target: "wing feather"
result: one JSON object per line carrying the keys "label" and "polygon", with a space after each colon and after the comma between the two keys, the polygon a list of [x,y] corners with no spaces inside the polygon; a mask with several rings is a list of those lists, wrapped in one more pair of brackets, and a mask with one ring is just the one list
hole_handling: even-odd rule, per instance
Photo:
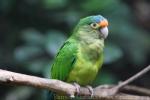
{"label": "wing feather", "polygon": [[56,57],[51,69],[51,78],[56,79],[63,80],[64,82],[67,78],[70,72],[73,67],[74,63],[75,65],[76,60],[77,56],[76,58],[77,52],[77,43],[71,40],[67,40],[69,41],[66,41],[62,47],[60,49]]}

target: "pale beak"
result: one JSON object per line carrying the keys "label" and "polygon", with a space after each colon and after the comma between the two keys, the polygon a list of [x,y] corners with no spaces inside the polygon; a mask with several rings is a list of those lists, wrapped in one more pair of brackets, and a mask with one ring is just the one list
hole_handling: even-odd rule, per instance
{"label": "pale beak", "polygon": [[108,35],[108,31],[109,33],[108,28],[109,27],[104,27],[100,29],[100,33],[101,32],[104,39],[106,39]]}
{"label": "pale beak", "polygon": [[104,20],[99,23],[100,29],[101,34],[104,39],[106,39],[108,35],[108,26],[107,28],[108,24],[108,21],[106,20]]}

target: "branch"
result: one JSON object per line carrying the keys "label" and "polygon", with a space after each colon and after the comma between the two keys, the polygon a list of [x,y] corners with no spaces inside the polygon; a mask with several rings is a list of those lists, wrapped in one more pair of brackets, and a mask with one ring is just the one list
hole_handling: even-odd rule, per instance
{"label": "branch", "polygon": [[120,91],[121,89],[122,88],[133,81],[145,74],[150,70],[150,65],[148,65],[148,66],[133,76],[126,80],[120,83],[116,86],[111,89],[110,92],[111,92],[110,95],[113,95]]}
{"label": "branch", "polygon": [[145,95],[150,96],[150,90],[145,88],[135,86],[129,85],[126,86],[121,89],[123,91],[128,91],[137,93]]}
{"label": "branch", "polygon": [[[16,85],[20,85],[33,86],[31,87],[46,89],[50,90],[59,94],[68,95],[66,96],[74,95],[76,92],[76,88],[71,84],[63,82],[58,80],[42,78],[28,75],[22,74],[17,73],[4,70],[1,70],[0,68],[0,83],[5,84]],[[107,91],[111,88],[101,88],[97,87],[95,88],[94,89],[94,98],[105,98],[107,100],[111,100],[115,99],[116,100],[120,100],[124,98],[127,100],[143,100],[147,99],[145,100],[150,100],[150,97],[148,96],[140,96],[128,94],[120,93],[122,92],[117,92],[116,95],[112,96],[113,95],[109,95],[105,97],[103,97],[103,94],[107,93]],[[83,96],[90,96],[90,93],[88,89],[83,87],[81,87],[80,95]],[[147,91],[150,93],[150,90]],[[126,99],[127,98],[129,99]]]}
{"label": "branch", "polygon": [[118,89],[121,88],[126,85],[130,83],[140,77],[146,73],[150,70],[150,65],[148,66],[136,74],[125,81],[120,83],[117,87]]}

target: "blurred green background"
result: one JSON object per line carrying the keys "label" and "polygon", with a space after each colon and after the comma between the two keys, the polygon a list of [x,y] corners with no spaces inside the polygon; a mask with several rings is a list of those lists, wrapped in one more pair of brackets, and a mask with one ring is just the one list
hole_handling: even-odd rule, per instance
{"label": "blurred green background", "polygon": [[[49,70],[54,58],[59,48],[68,37],[70,36],[73,29],[79,20],[81,18],[90,15],[101,14],[106,17],[109,21],[109,36],[105,43],[105,61],[102,69],[98,76],[93,84],[95,86],[101,84],[116,84],[120,81],[124,80],[133,75],[145,67],[150,63],[150,0],[0,0],[0,69],[3,69],[21,73],[43,77],[49,77]],[[41,89],[36,89],[31,87],[17,86],[10,86],[0,84],[0,100],[44,100],[45,96],[45,91]],[[140,86],[147,88],[150,88],[150,72],[141,78],[131,83]]]}

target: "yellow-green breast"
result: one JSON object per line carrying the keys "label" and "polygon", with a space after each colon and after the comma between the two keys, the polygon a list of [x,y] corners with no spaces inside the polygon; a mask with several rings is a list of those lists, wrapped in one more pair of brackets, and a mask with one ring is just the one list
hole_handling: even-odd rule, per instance
{"label": "yellow-green breast", "polygon": [[91,43],[80,42],[80,43],[78,47],[77,59],[75,64],[67,79],[67,82],[76,82],[81,85],[87,85],[91,83],[92,83],[92,82],[95,78],[98,72],[102,65],[103,61],[103,46],[104,46],[102,41],[96,39],[96,40]]}

